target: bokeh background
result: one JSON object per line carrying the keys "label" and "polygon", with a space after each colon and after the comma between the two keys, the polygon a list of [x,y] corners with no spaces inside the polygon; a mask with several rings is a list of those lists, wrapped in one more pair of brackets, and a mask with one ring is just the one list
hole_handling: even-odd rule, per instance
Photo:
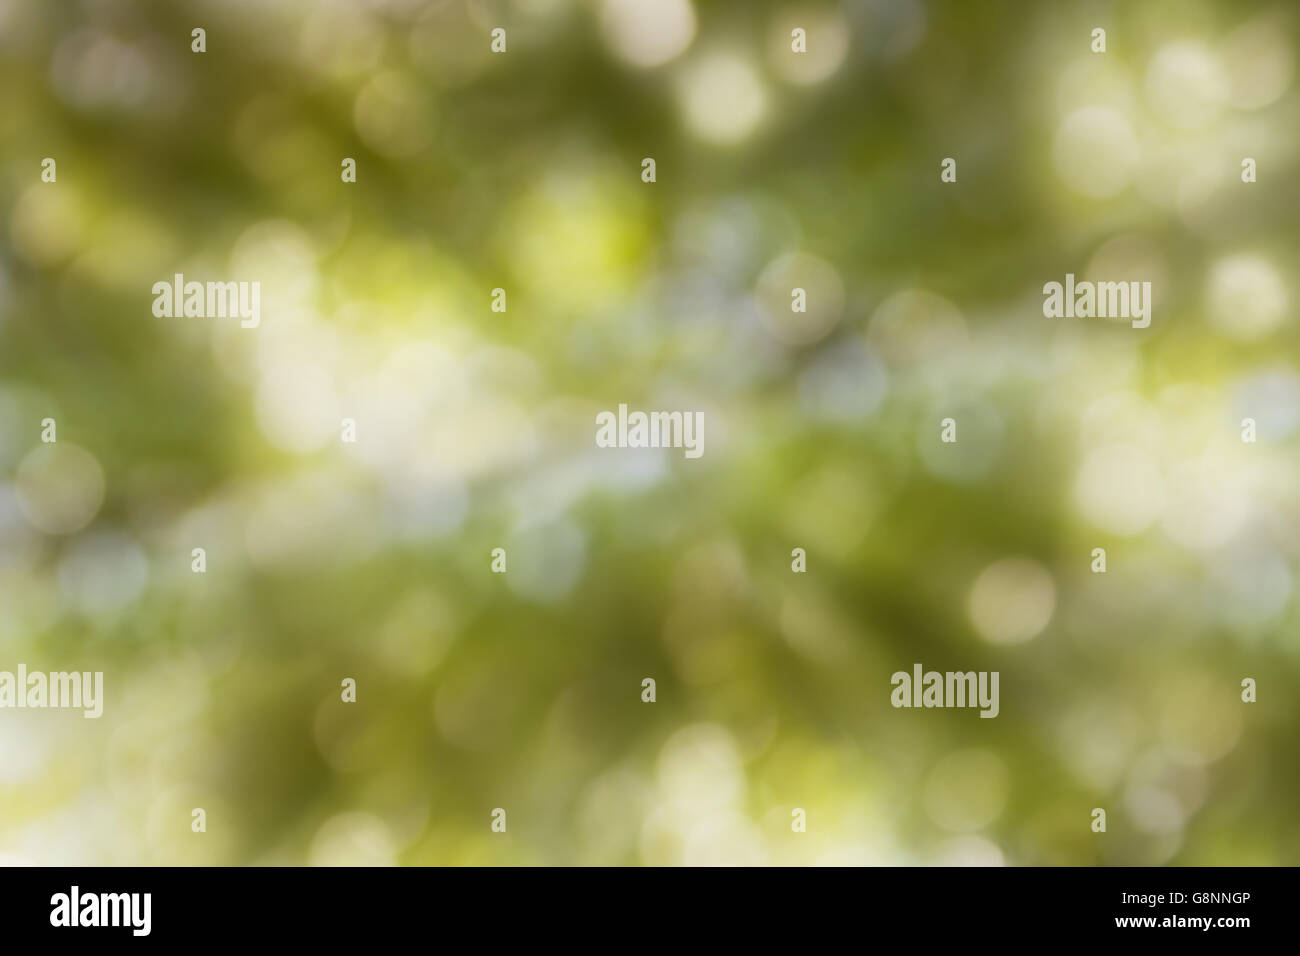
{"label": "bokeh background", "polygon": [[[179,2],[0,0],[0,669],[104,670],[106,711],[0,711],[0,860],[35,864],[1300,864],[1297,572],[1300,560],[1300,381],[1296,368],[1297,164],[1296,9],[1285,2],[1003,3],[644,0],[234,0]],[[595,448],[594,415],[618,406],[705,411],[705,455]],[[1065,276],[1154,282],[1152,325],[1042,317],[1042,285]],[[919,662],[928,669],[1000,671],[1001,714],[891,708],[889,675]],[[261,281],[262,323],[153,317],[151,285],[179,271],[191,280]],[[943,417],[959,421],[957,445],[938,441]],[[489,573],[492,548],[507,548],[508,573]],[[792,287],[808,290],[808,314],[790,312]],[[942,158],[958,160],[958,182],[940,183]],[[790,52],[794,26],[807,29],[808,54]],[[42,158],[57,159],[57,184],[40,182]],[[1258,680],[1258,703],[1240,701],[1242,678]],[[507,53],[489,52],[492,28],[507,30]],[[357,443],[340,442],[341,418],[357,420]],[[1108,833],[1091,832],[1092,808],[1108,810]],[[342,158],[357,159],[358,182],[340,182]],[[57,419],[57,444],[39,441],[44,417]],[[191,573],[192,548],[206,548],[207,574]],[[1258,183],[1241,182],[1242,158],[1258,161]],[[207,53],[190,52],[192,28],[207,30]],[[808,573],[791,573],[794,547],[807,549]],[[342,678],[358,681],[357,703],[340,701]],[[657,183],[641,182],[642,158],[656,158]],[[791,833],[792,809],[807,810],[807,833]],[[1107,53],[1091,52],[1093,28],[1107,29]],[[1242,418],[1257,420],[1258,442],[1241,441]],[[642,678],[657,680],[657,702],[641,702]]]}

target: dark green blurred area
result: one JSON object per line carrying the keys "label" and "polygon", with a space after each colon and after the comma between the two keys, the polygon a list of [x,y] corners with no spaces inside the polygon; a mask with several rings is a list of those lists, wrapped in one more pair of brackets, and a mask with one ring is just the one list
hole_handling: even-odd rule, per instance
{"label": "dark green blurred area", "polygon": [[[1300,864],[1296,577],[1300,562],[1295,294],[1299,128],[1295,12],[1285,3],[778,3],[663,0],[0,3],[0,669],[103,670],[105,713],[0,710],[0,862],[50,864]],[[1043,316],[1042,286],[1066,276],[1153,282],[1152,326]],[[595,413],[619,407],[704,411],[704,455],[594,447]],[[1000,715],[890,707],[891,673],[925,669],[1000,672]],[[260,281],[262,320],[154,317],[152,286],[179,273],[195,281]],[[809,313],[790,312],[791,288],[807,289]],[[791,28],[807,29],[808,53],[791,52]],[[958,443],[939,442],[944,418],[958,422]],[[1241,182],[1242,158],[1257,160],[1258,182]],[[943,158],[957,159],[957,182],[940,182]],[[807,550],[807,574],[791,572],[792,549]]]}

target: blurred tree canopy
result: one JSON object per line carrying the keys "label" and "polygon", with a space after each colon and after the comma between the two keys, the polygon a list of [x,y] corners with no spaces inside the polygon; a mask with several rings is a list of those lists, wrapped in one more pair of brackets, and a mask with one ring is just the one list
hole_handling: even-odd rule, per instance
{"label": "blurred tree canopy", "polygon": [[[0,669],[103,670],[105,712],[0,711],[0,859],[41,863],[710,864],[1296,864],[1297,607],[1299,382],[1295,368],[1297,100],[1295,12],[1283,3],[692,2],[687,0],[0,2]],[[1152,325],[1043,317],[1042,285],[1069,275],[1154,284]],[[594,415],[619,406],[704,412],[705,454],[595,447]],[[892,708],[890,675],[919,663],[928,670],[1000,672],[1000,713]],[[189,281],[260,282],[262,321],[153,316],[151,287],[180,273]]]}

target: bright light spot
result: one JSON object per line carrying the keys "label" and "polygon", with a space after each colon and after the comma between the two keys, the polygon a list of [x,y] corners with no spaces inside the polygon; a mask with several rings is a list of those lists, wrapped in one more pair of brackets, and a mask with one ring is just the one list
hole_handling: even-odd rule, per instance
{"label": "bright light spot", "polygon": [[601,28],[606,41],[613,51],[628,63],[643,68],[658,66],[679,56],[690,44],[696,34],[696,16],[689,0],[605,0],[601,14]]}
{"label": "bright light spot", "polygon": [[1234,422],[1238,423],[1245,417],[1255,418],[1257,424],[1257,436],[1260,440],[1285,438],[1295,433],[1300,426],[1300,379],[1292,369],[1276,368],[1259,373],[1241,381],[1234,390]]}
{"label": "bright light spot", "polygon": [[[775,71],[788,81],[800,85],[812,85],[823,81],[835,73],[842,65],[848,53],[851,30],[840,11],[833,7],[810,7],[790,11],[775,20],[769,35],[769,61]],[[794,52],[792,32],[795,28],[804,29],[806,39],[806,52]]]}
{"label": "bright light spot", "polygon": [[1211,322],[1219,330],[1236,339],[1249,340],[1260,338],[1276,329],[1285,318],[1288,306],[1288,296],[1279,273],[1268,263],[1252,255],[1244,254],[1222,259],[1212,267],[1209,274],[1206,307]]}
{"label": "bright light spot", "polygon": [[[836,269],[824,260],[806,253],[797,252],[782,256],[768,265],[759,278],[756,291],[764,324],[777,339],[788,345],[806,344],[824,337],[840,319],[844,302],[844,287]],[[802,289],[802,311],[795,311],[794,289]]]}
{"label": "bright light spot", "polygon": [[1137,827],[1144,832],[1156,834],[1176,833],[1183,828],[1186,817],[1176,797],[1167,791],[1156,787],[1139,785],[1131,787],[1126,791],[1125,802],[1129,815]]}
{"label": "bright light spot", "polygon": [[745,61],[734,55],[718,53],[693,63],[682,76],[679,89],[680,99],[688,127],[701,139],[720,144],[735,143],[745,138],[757,127],[765,112],[766,98],[757,74]]}
{"label": "bright light spot", "polygon": [[19,506],[31,525],[44,533],[66,534],[80,529],[90,522],[102,504],[105,492],[105,478],[98,461],[88,451],[74,444],[60,442],[52,444],[42,444],[27,455],[19,465],[16,488]]}
{"label": "bright light spot", "polygon": [[694,724],[677,731],[662,746],[657,767],[657,779],[662,801],[688,812],[721,811],[733,805],[741,796],[744,785],[742,762],[734,740],[727,730],[716,724]]}
{"label": "bright light spot", "polygon": [[1231,629],[1249,637],[1275,632],[1276,621],[1286,610],[1294,592],[1294,582],[1288,560],[1271,548],[1257,545],[1250,548],[1238,547],[1218,560],[1212,569],[1216,596],[1220,598],[1214,602],[1218,617]]}
{"label": "bright light spot", "polygon": [[322,4],[306,14],[302,23],[299,42],[301,62],[309,69],[339,77],[347,77],[373,72],[383,55],[385,35],[376,19],[342,4]]}
{"label": "bright light spot", "polygon": [[302,453],[317,450],[333,437],[340,437],[342,432],[339,402],[330,374],[311,362],[281,361],[268,368],[261,378],[256,399],[257,420],[263,434],[271,443],[284,450]]}
{"label": "bright light spot", "polygon": [[1118,390],[1106,394],[1090,403],[1084,411],[1080,420],[1081,437],[1087,447],[1118,443],[1147,448],[1154,447],[1162,437],[1161,420],[1158,411],[1144,397],[1130,390]]}
{"label": "bright light spot", "polygon": [[1264,17],[1251,21],[1232,32],[1224,42],[1221,51],[1230,84],[1229,97],[1232,105],[1240,109],[1260,109],[1278,100],[1290,86],[1294,73],[1294,61],[1288,42],[1287,25]]}
{"label": "bright light spot", "polygon": [[[311,237],[303,228],[290,220],[261,220],[242,232],[233,245],[229,258],[230,279],[240,281],[259,281],[259,337],[264,337],[270,313],[306,299],[315,288],[318,280],[316,254]],[[187,280],[203,278],[186,276]],[[252,330],[240,330],[247,334]]]}
{"label": "bright light spot", "polygon": [[701,819],[690,828],[683,846],[681,864],[688,867],[707,866],[764,866],[768,860],[761,832],[750,822],[738,813],[727,813]]}
{"label": "bright light spot", "polygon": [[[38,718],[39,711],[10,710],[6,714],[6,719],[0,723],[0,752],[4,759],[0,761],[0,784],[13,785],[35,779],[37,775],[46,765],[50,757],[60,751],[48,724]],[[26,693],[21,688],[18,693]]]}
{"label": "bright light spot", "polygon": [[1106,105],[1131,116],[1134,107],[1133,80],[1127,67],[1118,57],[1098,55],[1088,52],[1061,68],[1057,80],[1056,106],[1063,114],[1091,106]]}
{"label": "bright light spot", "polygon": [[396,849],[388,826],[380,819],[372,814],[360,812],[348,812],[333,817],[325,822],[316,833],[312,841],[309,854],[311,866],[389,866],[396,864]]}
{"label": "bright light spot", "polygon": [[1076,480],[1074,491],[1075,503],[1084,517],[1098,528],[1122,536],[1131,536],[1140,533],[1159,517],[1164,504],[1164,482],[1156,462],[1146,449],[1132,445],[1117,444],[1097,448],[1088,454]]}
{"label": "bright light spot", "polygon": [[1067,185],[1081,194],[1095,198],[1105,198],[1116,195],[1129,185],[1140,158],[1139,144],[1127,120],[1118,112],[1109,108],[1093,106],[1078,110],[1066,116],[1058,128],[1054,142],[1053,154],[1057,172]]}
{"label": "bright light spot", "polygon": [[1004,857],[999,847],[991,841],[979,836],[971,834],[950,839],[939,848],[934,865],[948,867],[999,867],[1005,865]]}
{"label": "bright light spot", "polygon": [[1242,527],[1249,512],[1249,487],[1243,476],[1231,468],[1221,451],[1211,451],[1200,457],[1178,463],[1169,470],[1168,490],[1162,525],[1165,532],[1170,538],[1191,549],[1209,551],[1225,543]]}
{"label": "bright light spot", "polygon": [[986,568],[975,581],[968,598],[968,609],[972,624],[981,637],[994,644],[1016,644],[1031,640],[1047,626],[1055,609],[1056,592],[1050,575],[1039,563],[1023,558],[1006,558],[998,561]]}
{"label": "bright light spot", "polygon": [[1155,835],[1176,834],[1184,828],[1191,813],[1203,802],[1205,789],[1205,773],[1192,756],[1183,752],[1150,751],[1137,759],[1130,774],[1124,797],[1129,816],[1140,831]]}
{"label": "bright light spot", "polygon": [[1171,124],[1183,128],[1202,128],[1216,120],[1228,96],[1228,81],[1222,65],[1213,53],[1198,43],[1181,41],[1168,44],[1157,51],[1148,67],[1146,78],[1146,93],[1151,109]]}

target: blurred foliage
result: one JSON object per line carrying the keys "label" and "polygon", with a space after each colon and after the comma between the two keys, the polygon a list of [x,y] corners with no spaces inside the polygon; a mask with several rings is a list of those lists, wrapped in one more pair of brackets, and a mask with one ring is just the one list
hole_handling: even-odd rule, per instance
{"label": "blurred foliage", "polygon": [[[1254,2],[1065,3],[645,1],[0,0],[0,668],[104,670],[107,701],[99,721],[72,711],[0,711],[0,860],[42,863],[603,864],[726,863],[1297,864],[1297,611],[1299,379],[1294,371],[1298,115],[1293,8]],[[619,405],[705,411],[705,455],[593,447],[594,413]],[[1067,274],[1154,282],[1153,325],[1042,317],[1042,288]],[[1001,714],[891,708],[890,674],[925,669],[1000,671]],[[153,317],[151,286],[178,273],[197,281],[260,281],[262,321]],[[810,52],[791,53],[790,28],[804,23]],[[792,287],[808,288],[809,314],[790,313]],[[940,419],[959,421],[958,444],[939,443]],[[1092,808],[1108,809],[1108,833],[1090,832]],[[1259,702],[1240,701],[1242,678],[1259,680]],[[807,549],[808,573],[791,573],[791,549]],[[489,572],[494,547],[507,549],[507,574]],[[942,158],[957,159],[957,183],[939,181]],[[57,444],[40,443],[43,418],[57,420]],[[1258,160],[1259,182],[1240,181],[1245,156]],[[1258,421],[1259,441],[1240,441],[1242,418]],[[345,417],[357,420],[357,444],[338,440]],[[793,808],[807,810],[808,833],[791,833]],[[490,52],[492,28],[507,30],[507,52]],[[207,810],[207,832],[190,832],[193,807]],[[57,182],[40,182],[43,158],[57,159]],[[340,181],[342,158],[356,159],[357,183]]]}

